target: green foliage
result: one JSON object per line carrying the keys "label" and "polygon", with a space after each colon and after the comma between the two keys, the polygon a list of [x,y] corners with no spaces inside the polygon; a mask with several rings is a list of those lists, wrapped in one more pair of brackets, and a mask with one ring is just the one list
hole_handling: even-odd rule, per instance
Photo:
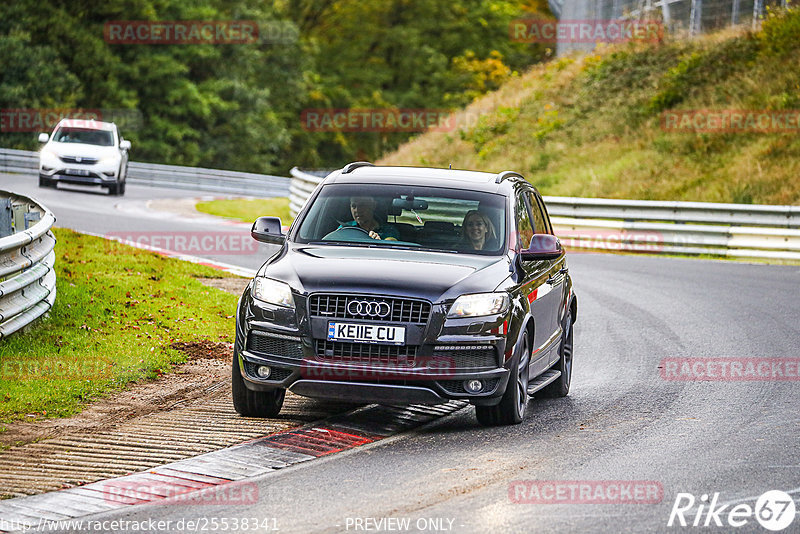
{"label": "green foliage", "polygon": [[264,199],[223,199],[200,202],[196,204],[196,209],[201,212],[217,216],[235,219],[247,223],[251,223],[261,216],[270,216],[279,217],[283,225],[290,225],[293,221],[289,208],[289,199],[284,197]]}
{"label": "green foliage", "polygon": [[[337,166],[347,159],[374,158],[409,138],[411,133],[357,133],[305,131],[300,120],[304,108],[400,108],[455,109],[496,88],[519,71],[547,56],[544,46],[513,42],[507,33],[511,20],[547,10],[544,0],[279,0],[271,3],[258,0],[197,0],[190,3],[177,0],[110,0],[106,2],[68,2],[64,0],[17,0],[0,4],[0,109],[22,108],[138,109],[144,120],[139,128],[122,131],[133,143],[133,160],[283,174],[292,166]],[[253,20],[263,29],[278,26],[286,29],[281,39],[250,44],[211,45],[109,44],[102,37],[106,21]],[[31,149],[36,147],[35,134],[0,133],[0,146]]]}
{"label": "green foliage", "polygon": [[519,108],[505,107],[500,107],[494,113],[481,115],[473,128],[459,130],[461,139],[472,143],[476,152],[479,153],[484,150],[485,145],[489,142],[506,133],[511,129],[520,112]]}
{"label": "green foliage", "polygon": [[27,416],[61,417],[75,413],[89,400],[136,380],[155,377],[170,369],[174,363],[185,361],[185,355],[170,347],[172,343],[204,340],[230,342],[233,336],[236,296],[202,285],[195,277],[220,277],[221,272],[208,267],[163,257],[154,253],[62,229],[55,229],[56,244],[57,299],[48,319],[27,332],[19,332],[0,343],[0,423]]}
{"label": "green foliage", "polygon": [[759,35],[759,39],[763,50],[767,53],[782,56],[792,54],[796,54],[800,46],[800,10],[796,7],[788,8],[788,13],[785,15],[779,12],[769,11],[768,15],[762,24],[762,29]]}
{"label": "green foliage", "polygon": [[482,112],[477,124],[450,143],[440,132],[429,132],[384,158],[380,163],[400,165],[426,164],[490,171],[518,169],[546,195],[776,204],[800,204],[800,137],[797,132],[773,133],[741,131],[677,131],[665,128],[663,111],[796,110],[800,105],[800,12],[793,10],[766,20],[763,32],[729,31],[688,40],[669,40],[648,46],[626,45],[604,48],[569,62],[557,60],[535,67],[473,106]]}

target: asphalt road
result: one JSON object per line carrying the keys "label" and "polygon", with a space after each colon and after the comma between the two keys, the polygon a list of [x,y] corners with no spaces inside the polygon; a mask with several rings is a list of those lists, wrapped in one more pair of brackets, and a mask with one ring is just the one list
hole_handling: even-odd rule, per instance
{"label": "asphalt road", "polygon": [[[719,517],[724,522],[737,502],[753,507],[758,496],[769,490],[786,490],[797,504],[800,493],[800,381],[671,381],[662,379],[659,368],[664,358],[758,357],[763,358],[797,358],[800,345],[800,267],[763,265],[671,258],[572,253],[569,263],[579,301],[572,393],[565,399],[531,400],[527,421],[517,427],[479,428],[469,407],[410,433],[253,479],[259,489],[257,502],[246,505],[151,505],[91,516],[87,520],[172,521],[162,532],[189,531],[186,520],[198,520],[196,532],[222,518],[240,520],[238,532],[246,532],[242,518],[267,519],[282,532],[448,531],[453,532],[768,532],[750,516],[743,527],[692,527],[666,526],[678,493],[692,494],[698,503],[684,514],[691,526],[703,495],[719,493],[718,504],[731,503]],[[664,489],[660,504],[529,504],[513,502],[518,481],[591,481],[593,489],[607,481],[648,481]],[[57,198],[62,191],[36,195],[52,209],[63,225],[95,231],[104,224],[95,217],[113,213],[115,199],[71,195],[72,201]],[[130,187],[131,199],[155,195],[158,190]],[[783,532],[800,532],[799,517]],[[409,518],[409,527],[397,522]]]}
{"label": "asphalt road", "polygon": [[[248,225],[222,225],[215,221],[201,218],[194,220],[177,217],[171,214],[147,209],[146,204],[150,199],[176,199],[221,196],[212,193],[182,189],[170,189],[128,184],[124,197],[111,196],[98,186],[79,186],[60,184],[57,189],[39,188],[37,177],[11,174],[0,174],[0,189],[7,190],[31,196],[46,205],[57,217],[56,226],[60,227],[133,240],[186,254],[208,258],[219,262],[228,263],[254,270],[261,266],[275,247],[257,243],[250,238]],[[176,238],[184,240],[184,246],[175,246]],[[214,237],[213,241],[201,241],[204,236]]]}

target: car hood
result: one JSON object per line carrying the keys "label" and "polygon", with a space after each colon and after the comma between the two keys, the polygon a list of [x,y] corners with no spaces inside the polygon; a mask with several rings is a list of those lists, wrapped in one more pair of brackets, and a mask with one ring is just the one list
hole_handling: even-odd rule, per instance
{"label": "car hood", "polygon": [[113,146],[109,147],[82,143],[64,143],[52,142],[47,146],[60,157],[89,157],[100,158],[111,157],[120,155],[119,150]]}
{"label": "car hood", "polygon": [[434,302],[444,301],[466,293],[493,291],[509,273],[509,258],[505,256],[487,256],[372,247],[326,246],[288,244],[262,267],[258,274],[287,282],[296,290],[304,293],[323,292],[362,292],[422,298]]}

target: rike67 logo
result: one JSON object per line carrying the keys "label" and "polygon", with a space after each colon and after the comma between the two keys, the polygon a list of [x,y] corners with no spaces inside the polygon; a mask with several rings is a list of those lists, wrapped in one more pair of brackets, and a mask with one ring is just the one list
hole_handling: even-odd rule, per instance
{"label": "rike67 logo", "polygon": [[771,531],[782,531],[792,524],[796,515],[796,505],[790,494],[779,490],[770,490],[758,497],[754,506],[741,501],[725,502],[720,503],[719,493],[714,493],[709,500],[709,494],[701,495],[699,501],[694,495],[687,493],[678,493],[666,526],[697,527],[740,527],[751,524],[754,520],[764,528]]}

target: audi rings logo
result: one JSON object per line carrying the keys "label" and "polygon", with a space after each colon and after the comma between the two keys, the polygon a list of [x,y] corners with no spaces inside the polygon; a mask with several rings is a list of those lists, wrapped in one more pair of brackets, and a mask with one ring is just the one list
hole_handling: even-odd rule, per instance
{"label": "audi rings logo", "polygon": [[370,317],[376,317],[385,318],[391,313],[391,307],[387,302],[377,301],[372,301],[350,300],[347,305],[347,311],[351,316]]}

